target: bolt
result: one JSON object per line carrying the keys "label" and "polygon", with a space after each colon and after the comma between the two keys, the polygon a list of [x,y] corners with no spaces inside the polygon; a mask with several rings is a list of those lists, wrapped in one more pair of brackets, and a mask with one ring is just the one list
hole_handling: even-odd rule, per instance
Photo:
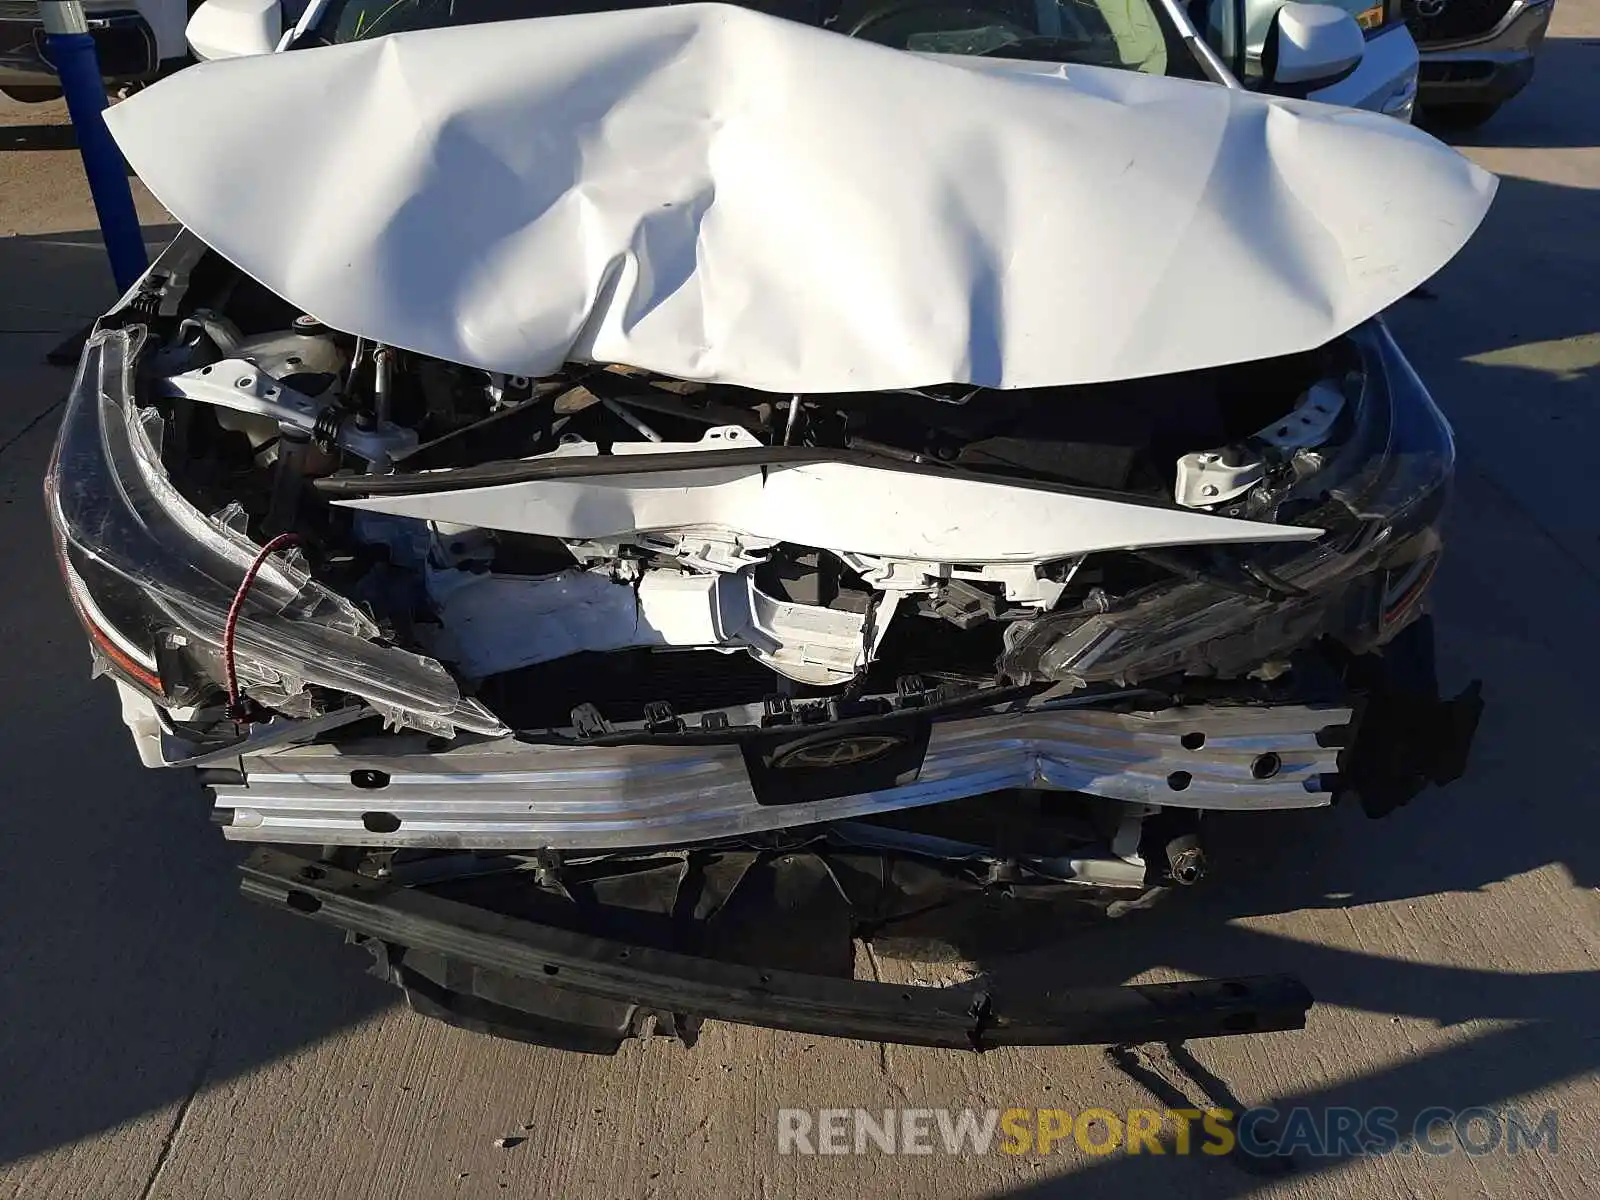
{"label": "bolt", "polygon": [[1203,851],[1194,837],[1190,835],[1173,839],[1166,848],[1172,880],[1181,885],[1190,886],[1198,882],[1206,873],[1206,859]]}

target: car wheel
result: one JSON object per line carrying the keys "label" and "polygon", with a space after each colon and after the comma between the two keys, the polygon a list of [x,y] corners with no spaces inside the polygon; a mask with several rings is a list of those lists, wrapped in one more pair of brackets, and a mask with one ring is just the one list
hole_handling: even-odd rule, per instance
{"label": "car wheel", "polygon": [[1499,110],[1501,106],[1498,102],[1478,102],[1428,106],[1424,111],[1424,123],[1443,129],[1464,131],[1476,128],[1491,119]]}
{"label": "car wheel", "polygon": [[42,103],[59,99],[62,95],[60,87],[50,86],[22,85],[18,86],[0,86],[0,93],[13,101],[21,103]]}

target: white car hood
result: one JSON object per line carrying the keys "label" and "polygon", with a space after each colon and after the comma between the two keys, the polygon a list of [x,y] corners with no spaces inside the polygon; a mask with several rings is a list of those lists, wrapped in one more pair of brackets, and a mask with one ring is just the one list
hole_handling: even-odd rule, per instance
{"label": "white car hood", "polygon": [[689,5],[433,30],[322,49],[200,64],[108,110],[106,121],[133,167],[170,212],[221,253],[290,302],[343,330],[486,370],[540,376],[575,358],[784,392],[867,390],[951,382],[1017,387],[1108,381],[1248,360],[1314,347],[1381,310],[1438,270],[1464,244],[1486,211],[1496,180],[1429,136],[1389,118],[1196,83],[1086,67],[1006,71],[927,59],[729,6]]}

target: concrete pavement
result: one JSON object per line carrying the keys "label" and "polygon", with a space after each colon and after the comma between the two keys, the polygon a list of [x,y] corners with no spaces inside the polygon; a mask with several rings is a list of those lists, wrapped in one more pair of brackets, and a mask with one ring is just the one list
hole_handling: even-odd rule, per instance
{"label": "concrete pavement", "polygon": [[[780,1157],[775,1150],[778,1107],[1154,1107],[1161,1102],[1095,1050],[1001,1051],[978,1057],[709,1025],[697,1049],[634,1043],[612,1060],[563,1055],[458,1032],[411,1016],[332,933],[246,905],[235,893],[232,850],[206,821],[206,804],[187,778],[141,771],[118,722],[111,686],[86,680],[87,655],[53,565],[38,492],[66,374],[39,365],[43,350],[105,307],[113,293],[58,107],[0,109],[0,637],[0,1197],[44,1198],[658,1196],[1127,1196],[1589,1196],[1600,1165],[1594,1134],[1600,1114],[1600,823],[1591,782],[1600,759],[1600,513],[1592,465],[1600,434],[1600,0],[1561,0],[1537,81],[1464,149],[1505,177],[1487,224],[1456,262],[1391,316],[1397,335],[1457,426],[1463,462],[1450,551],[1436,591],[1446,682],[1482,675],[1490,704],[1468,779],[1377,824],[1354,812],[1261,815],[1224,824],[1213,878],[1176,902],[994,969],[1042,981],[1104,982],[1284,970],[1301,974],[1320,1000],[1306,1032],[1192,1044],[1196,1060],[1242,1103],[1393,1106],[1405,1122],[1425,1106],[1558,1108],[1560,1149],[1491,1156],[1301,1159],[1291,1174],[1248,1173],[1231,1161],[1168,1156]],[[1160,1055],[1149,1065],[1201,1108],[1212,1102]],[[164,213],[145,195],[142,211],[158,240]]]}

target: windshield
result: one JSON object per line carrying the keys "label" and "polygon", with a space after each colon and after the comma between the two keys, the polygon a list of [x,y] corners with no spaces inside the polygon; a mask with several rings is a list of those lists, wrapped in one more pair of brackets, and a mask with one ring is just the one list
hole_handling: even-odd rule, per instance
{"label": "windshield", "polygon": [[[1204,76],[1157,0],[755,0],[744,7],[909,51],[1087,64],[1190,78]],[[659,5],[618,0],[331,0],[311,34],[317,42],[351,42],[408,30]]]}

